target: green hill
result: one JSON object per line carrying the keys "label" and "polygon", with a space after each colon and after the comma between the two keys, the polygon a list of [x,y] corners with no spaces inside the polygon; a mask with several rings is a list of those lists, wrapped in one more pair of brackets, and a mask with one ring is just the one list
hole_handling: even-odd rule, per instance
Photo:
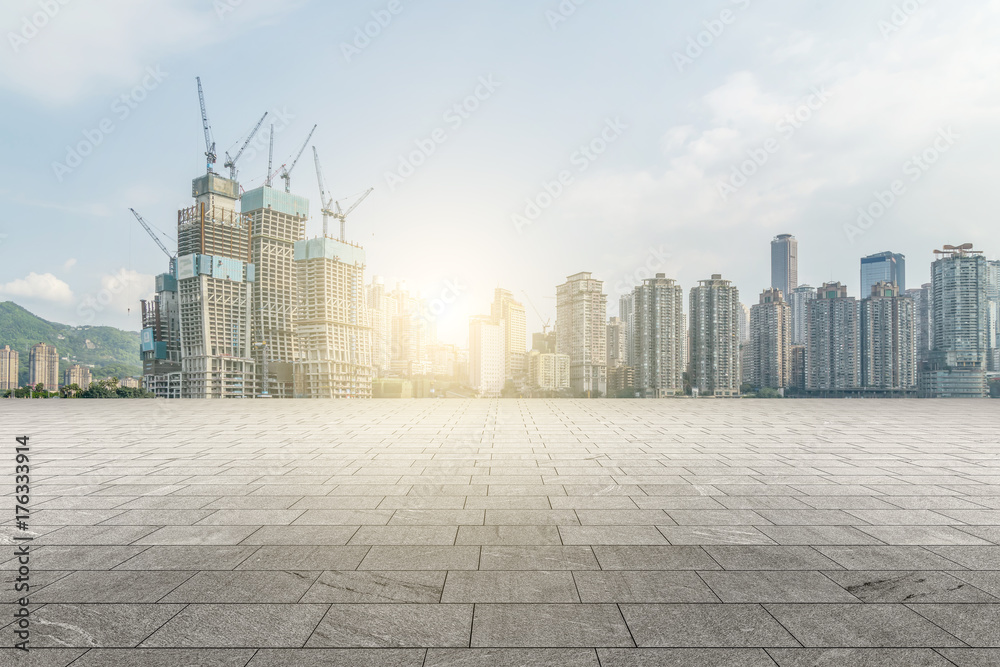
{"label": "green hill", "polygon": [[139,334],[102,326],[73,326],[51,322],[38,317],[13,302],[0,302],[0,349],[6,344],[19,352],[19,380],[22,386],[28,383],[29,348],[40,342],[56,346],[60,359],[60,375],[72,362],[92,367],[94,379],[115,375],[121,377],[141,375],[141,361],[139,355]]}

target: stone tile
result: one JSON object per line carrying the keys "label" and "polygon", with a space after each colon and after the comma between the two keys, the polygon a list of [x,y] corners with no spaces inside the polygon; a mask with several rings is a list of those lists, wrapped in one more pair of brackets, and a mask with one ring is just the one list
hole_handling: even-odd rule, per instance
{"label": "stone tile", "polygon": [[293,603],[298,601],[318,578],[320,572],[270,571],[266,572],[252,571],[211,571],[199,573],[172,591],[164,598],[164,602],[189,603]]}
{"label": "stone tile", "polygon": [[363,546],[263,546],[236,567],[236,570],[293,570],[306,571],[329,570],[355,570],[371,548]]}
{"label": "stone tile", "polygon": [[558,647],[635,646],[616,604],[476,604],[470,644],[474,647]]}
{"label": "stone tile", "polygon": [[581,600],[588,603],[669,603],[720,602],[718,598],[707,585],[705,581],[694,572],[660,571],[580,571],[573,574]]}
{"label": "stone tile", "polygon": [[920,545],[924,546],[939,545],[988,545],[989,541],[983,540],[952,526],[860,526],[859,530],[871,535],[883,543],[893,545]]}
{"label": "stone tile", "polygon": [[478,570],[592,570],[601,569],[590,546],[540,546],[536,547],[518,546],[483,546]]}
{"label": "stone tile", "polygon": [[641,647],[752,647],[799,646],[794,638],[759,605],[737,604],[622,604],[621,610],[637,645]]}
{"label": "stone tile", "polygon": [[357,569],[362,570],[477,570],[480,558],[480,546],[448,546],[444,547],[412,545],[414,546],[373,546]]}
{"label": "stone tile", "polygon": [[955,561],[949,560],[921,547],[913,546],[818,546],[817,550],[844,568],[852,570],[942,570],[957,569]]}
{"label": "stone tile", "polygon": [[485,511],[468,509],[450,510],[417,509],[400,509],[395,511],[388,525],[425,526],[483,526]]}
{"label": "stone tile", "polygon": [[473,614],[473,605],[460,604],[436,605],[410,604],[336,604],[331,606],[309,639],[307,647],[468,647]]}
{"label": "stone tile", "polygon": [[361,526],[351,539],[349,544],[366,545],[454,545],[457,535],[458,526]]}
{"label": "stone tile", "polygon": [[832,649],[772,649],[768,652],[780,667],[832,667],[846,665],[857,667],[948,667],[951,663],[934,650],[928,649],[898,648],[836,648]]}
{"label": "stone tile", "polygon": [[120,571],[76,571],[31,594],[31,600],[35,602],[56,603],[155,603],[193,576],[194,572],[184,571],[142,572]]}
{"label": "stone tile", "polygon": [[85,653],[85,649],[45,648],[31,647],[27,653],[18,649],[8,648],[6,644],[0,650],[0,665],[8,665],[20,667],[66,667]]}
{"label": "stone tile", "polygon": [[580,602],[572,573],[565,571],[508,571],[494,570],[469,572],[453,571],[448,573],[441,599],[442,603],[551,603]]}
{"label": "stone tile", "polygon": [[724,603],[855,603],[860,600],[819,572],[776,570],[774,571],[744,571],[708,572],[701,573],[702,579]]}
{"label": "stone tile", "polygon": [[133,543],[139,545],[236,545],[241,543],[257,530],[260,526],[238,526],[215,525],[211,526],[165,526],[139,538]]}
{"label": "stone tile", "polygon": [[775,543],[756,526],[662,526],[659,531],[666,537],[670,544],[677,545],[745,544],[771,544]]}
{"label": "stone tile", "polygon": [[232,570],[257,550],[257,546],[153,546],[145,548],[142,553],[118,566],[116,570]]}
{"label": "stone tile", "polygon": [[605,649],[601,648],[597,650],[602,667],[715,667],[719,666],[732,667],[775,667],[775,663],[763,649],[709,648],[698,649],[678,648]]}
{"label": "stone tile", "polygon": [[851,526],[761,526],[759,531],[778,544],[787,545],[878,545],[883,543],[869,534]]}
{"label": "stone tile", "polygon": [[561,545],[562,541],[557,526],[517,526],[497,525],[495,526],[459,526],[456,545]]}
{"label": "stone tile", "polygon": [[327,610],[328,605],[304,604],[291,605],[273,604],[190,604],[141,643],[141,647],[214,647],[219,648],[242,647],[295,648],[303,646]]}
{"label": "stone tile", "polygon": [[955,637],[928,622],[905,606],[897,604],[839,604],[801,605],[769,604],[764,607],[805,647],[942,647],[963,645]]}
{"label": "stone tile", "polygon": [[152,604],[48,604],[32,612],[31,643],[33,647],[60,647],[81,648],[104,647],[134,647],[181,610],[184,605]]}
{"label": "stone tile", "polygon": [[971,583],[941,572],[925,571],[910,572],[842,570],[824,573],[831,579],[856,597],[867,603],[899,603],[954,602],[977,603],[1000,602],[997,598],[977,588]]}
{"label": "stone tile", "polygon": [[254,654],[254,649],[93,649],[80,659],[72,663],[73,667],[135,667],[140,665],[144,667],[175,667],[179,665],[196,665],[200,667],[244,667]]}
{"label": "stone tile", "polygon": [[422,667],[424,663],[425,651],[421,649],[262,649],[256,653],[246,667],[287,667],[291,665],[298,667]]}
{"label": "stone tile", "polygon": [[836,563],[811,547],[801,546],[706,546],[705,551],[725,570],[806,570],[839,569]]}
{"label": "stone tile", "polygon": [[346,545],[358,531],[359,526],[262,526],[243,540],[240,544],[255,545],[328,545],[333,546]]}
{"label": "stone tile", "polygon": [[[121,546],[45,546],[32,553],[31,566],[33,570],[109,570],[125,562],[143,552],[147,547]],[[10,560],[4,564],[4,569],[17,569]]]}
{"label": "stone tile", "polygon": [[[1000,647],[1000,604],[920,604],[918,605],[908,605],[912,610],[960,640],[973,647]],[[958,644],[939,643],[935,646],[953,646]]]}
{"label": "stone tile", "polygon": [[559,531],[564,545],[666,545],[667,541],[661,533],[653,526],[560,526]]}
{"label": "stone tile", "polygon": [[722,567],[702,547],[688,546],[596,546],[593,550],[602,570],[716,570]]}
{"label": "stone tile", "polygon": [[423,571],[327,571],[322,573],[301,599],[302,602],[355,603],[440,603],[447,572]]}
{"label": "stone tile", "polygon": [[971,570],[1000,570],[1000,546],[989,545],[991,546],[933,546],[927,548],[932,552]]}
{"label": "stone tile", "polygon": [[938,652],[957,667],[993,667],[1000,663],[1000,649],[939,649]]}

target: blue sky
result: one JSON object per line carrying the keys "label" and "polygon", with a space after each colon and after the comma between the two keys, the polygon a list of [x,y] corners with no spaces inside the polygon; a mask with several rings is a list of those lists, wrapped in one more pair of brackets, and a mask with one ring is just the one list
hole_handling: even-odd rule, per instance
{"label": "blue sky", "polygon": [[[131,218],[130,206],[173,236],[177,209],[190,204],[190,181],[205,169],[195,78],[201,75],[221,164],[265,110],[275,122],[275,159],[280,165],[300,146],[313,124],[328,188],[340,199],[376,187],[348,224],[348,238],[366,246],[370,273],[405,281],[432,300],[461,291],[438,321],[442,338],[463,342],[468,315],[486,311],[495,285],[526,293],[544,317],[554,317],[554,287],[570,274],[586,270],[605,280],[612,314],[622,291],[658,271],[689,287],[717,272],[734,281],[749,305],[769,283],[769,241],[775,233],[794,233],[800,241],[800,283],[841,280],[856,296],[860,256],[885,250],[906,253],[910,286],[927,280],[933,248],[972,241],[992,257],[1000,256],[996,218],[994,160],[1000,104],[1000,2],[863,1],[800,3],[787,0],[494,2],[183,0],[7,0],[0,9],[0,95],[5,121],[0,129],[0,296],[57,321],[138,329],[137,300],[147,293],[166,259]],[[293,171],[292,188],[314,202],[309,235],[320,233],[316,178],[309,150]],[[259,186],[266,170],[266,132],[239,165],[243,187]],[[77,163],[66,153],[81,142],[93,149]],[[529,330],[542,325],[529,304]],[[376,37],[355,41],[366,26]]]}

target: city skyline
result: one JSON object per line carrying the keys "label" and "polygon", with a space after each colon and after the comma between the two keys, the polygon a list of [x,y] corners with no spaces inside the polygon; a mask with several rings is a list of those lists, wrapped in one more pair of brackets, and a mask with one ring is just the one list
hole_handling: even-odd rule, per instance
{"label": "city skyline", "polygon": [[[370,273],[407,281],[433,299],[449,281],[465,288],[438,326],[442,338],[463,341],[474,304],[486,302],[498,282],[516,295],[527,289],[544,317],[555,317],[548,287],[583,268],[607,282],[611,316],[639,270],[648,265],[687,286],[720,271],[749,295],[768,287],[767,266],[758,259],[774,234],[793,233],[800,241],[799,282],[814,285],[838,279],[855,291],[856,258],[889,249],[911,259],[908,286],[929,282],[927,254],[940,241],[940,220],[948,219],[949,236],[992,250],[982,197],[995,100],[977,82],[995,79],[997,54],[983,47],[997,31],[997,20],[984,8],[923,6],[901,26],[892,26],[892,2],[842,10],[731,2],[736,19],[693,58],[685,53],[718,14],[703,7],[664,7],[649,3],[627,10],[589,3],[553,20],[553,7],[511,3],[501,11],[449,3],[421,10],[407,5],[363,48],[343,49],[384,5],[329,8],[303,2],[273,7],[249,0],[196,8],[194,3],[113,3],[83,11],[69,3],[23,44],[16,40],[0,56],[0,90],[18,133],[10,135],[10,158],[2,167],[10,220],[30,219],[50,237],[46,254],[24,253],[33,231],[8,224],[0,228],[0,294],[52,320],[140,329],[137,300],[149,294],[163,261],[126,210],[132,205],[160,228],[169,229],[188,182],[203,160],[193,78],[201,74],[220,154],[232,152],[265,110],[270,119],[237,167],[248,190],[264,181],[267,127],[275,122],[275,160],[283,164],[318,122],[314,143],[324,157],[328,191],[339,200],[374,186],[376,191],[348,224],[347,238],[366,246]],[[306,236],[320,233],[319,192],[307,153],[293,175],[292,190],[314,204]],[[448,136],[403,183],[386,177],[439,126]],[[719,191],[770,138],[779,142],[763,166],[723,202]],[[69,174],[55,167],[106,118],[114,126]],[[527,199],[544,204],[545,184],[566,191],[518,232],[511,217],[525,214]],[[14,36],[37,6],[34,2],[11,2],[3,9]],[[517,34],[524,50],[498,59],[492,46]],[[234,70],[206,57],[214,48],[247,64]],[[608,146],[592,161],[578,147],[602,137]],[[335,94],[311,75],[317,63],[335,82]],[[90,24],[126,37],[100,42]],[[272,47],[259,55],[251,45],[264,34]],[[112,301],[98,309],[85,303],[107,292]],[[896,54],[901,50],[923,55],[900,66]],[[865,117],[858,119],[851,100],[867,99]],[[461,63],[447,55],[448,45],[468,51]],[[529,308],[528,331],[541,330],[541,320]],[[564,78],[557,91],[547,91],[554,70]],[[427,38],[443,45],[440,53],[420,48]],[[596,80],[608,89],[598,100],[590,93]],[[560,170],[571,170],[572,183],[559,185]],[[894,180],[904,180],[905,194],[891,194]],[[598,35],[615,48],[592,50]],[[601,238],[612,221],[615,244]],[[136,278],[124,290],[119,276]],[[299,44],[324,44],[302,53]]]}

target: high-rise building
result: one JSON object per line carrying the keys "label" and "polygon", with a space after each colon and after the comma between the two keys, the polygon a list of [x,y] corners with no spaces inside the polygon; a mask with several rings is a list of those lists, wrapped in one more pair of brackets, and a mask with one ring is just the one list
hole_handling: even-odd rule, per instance
{"label": "high-rise building", "polygon": [[11,349],[9,345],[5,345],[0,351],[0,390],[11,390],[19,388],[19,353]]}
{"label": "high-rise building", "polygon": [[862,299],[871,294],[875,285],[880,282],[895,283],[901,292],[906,292],[905,279],[905,255],[886,251],[864,257],[860,259],[861,273],[860,294]]}
{"label": "high-rise building", "polygon": [[791,370],[789,387],[800,391],[806,388],[806,345],[792,345],[790,348],[790,355]]}
{"label": "high-rise building", "polygon": [[506,369],[508,357],[505,345],[505,325],[503,321],[495,321],[493,317],[484,315],[470,318],[469,347],[469,383],[479,397],[488,398],[495,398],[500,396],[506,382]]}
{"label": "high-rise building", "polygon": [[862,299],[860,307],[861,361],[861,381],[864,388],[886,390],[914,390],[917,382],[916,337],[913,299],[907,295],[901,295],[895,283],[881,281],[872,286],[870,295]]}
{"label": "high-rise building", "polygon": [[933,346],[932,317],[932,283],[925,283],[919,288],[913,288],[906,290],[906,294],[912,298],[914,303],[915,331],[915,342],[918,365],[926,361],[929,353]]}
{"label": "high-rise building", "polygon": [[391,370],[393,374],[404,377],[413,377],[430,374],[431,368],[428,353],[428,346],[435,342],[425,300],[409,292],[405,284],[399,283],[391,295],[396,310],[390,321],[390,336]]}
{"label": "high-rise building", "polygon": [[456,380],[460,378],[459,367],[460,352],[459,347],[453,344],[436,343],[428,346],[428,353],[430,358],[431,368],[431,372],[435,377],[439,378]]}
{"label": "high-rise building", "polygon": [[686,331],[683,307],[684,296],[682,287],[674,280],[666,278],[664,274],[657,274],[655,278],[645,280],[623,299],[630,301],[631,327],[627,332],[627,357],[632,360],[629,366],[634,371],[634,385],[642,397],[655,398],[673,396],[684,393],[684,367],[683,349]]}
{"label": "high-rise building", "polygon": [[860,370],[858,304],[855,298],[847,296],[847,287],[838,282],[825,284],[817,290],[817,299],[807,302],[806,389],[812,391],[836,391],[859,388],[860,384]]}
{"label": "high-rise building", "polygon": [[82,389],[87,389],[93,381],[90,369],[79,364],[75,364],[69,366],[64,372],[64,386],[76,385]]}
{"label": "high-rise building", "polygon": [[513,294],[508,290],[499,287],[495,289],[494,300],[491,306],[491,316],[495,323],[503,322],[506,355],[505,372],[507,379],[521,378],[525,373],[525,359],[524,355],[527,346],[526,329],[526,315],[524,306],[513,298]]}
{"label": "high-rise building", "polygon": [[294,244],[305,238],[305,223],[309,216],[309,200],[265,185],[243,193],[241,200],[241,211],[248,218],[251,232],[251,261],[255,267],[255,280],[252,297],[253,356],[257,373],[257,392],[262,393],[265,385],[262,375],[264,366],[263,355],[267,355],[268,379],[266,383],[269,395],[275,397],[291,397],[293,393],[293,367],[296,359],[295,312],[297,305],[296,289],[297,285]]}
{"label": "high-rise building", "polygon": [[750,308],[744,304],[740,304],[739,325],[739,341],[741,345],[750,341],[751,334],[750,331]]}
{"label": "high-rise building", "polygon": [[791,294],[792,289],[798,285],[798,262],[797,241],[792,234],[780,234],[771,241],[771,287],[781,290],[783,295]]}
{"label": "high-rise building", "polygon": [[791,339],[793,345],[806,345],[808,310],[807,303],[817,298],[817,289],[807,285],[800,285],[792,290],[791,295],[784,295],[790,306],[791,326]]}
{"label": "high-rise building", "polygon": [[56,391],[59,386],[59,359],[56,347],[40,342],[31,348],[29,356],[29,385],[33,388],[41,383],[45,391]]}
{"label": "high-rise building", "polygon": [[557,351],[570,357],[571,388],[580,395],[603,395],[606,391],[606,296],[603,292],[603,282],[593,278],[589,271],[568,276],[567,282],[557,287]]}
{"label": "high-rise building", "polygon": [[607,329],[607,366],[608,370],[625,365],[625,361],[627,342],[627,328],[620,317],[611,317],[608,322]]}
{"label": "high-rise building", "polygon": [[988,370],[994,372],[1000,372],[1000,260],[988,260],[987,267],[987,295],[988,305],[987,324]]}
{"label": "high-rise building", "polygon": [[988,343],[989,315],[989,262],[978,251],[972,250],[971,243],[955,248],[946,248],[932,264],[932,308],[933,348],[920,374],[920,395],[928,397],[983,397],[987,394],[986,373],[990,347]]}
{"label": "high-rise building", "polygon": [[689,314],[690,318],[690,360],[692,388],[697,390],[699,395],[720,396],[738,396],[742,377],[740,363],[738,322],[742,309],[740,305],[738,289],[728,280],[723,280],[720,274],[714,274],[711,279],[699,281],[699,285],[691,289]]}
{"label": "high-rise building", "polygon": [[176,259],[171,259],[168,272],[155,276],[155,295],[153,300],[140,300],[143,328],[140,334],[140,355],[143,367],[143,387],[160,398],[180,398],[182,385],[181,362],[181,328]]}
{"label": "high-rise building", "polygon": [[250,257],[251,233],[249,218],[236,210],[239,188],[237,182],[209,172],[193,181],[194,206],[179,211],[177,274],[181,340],[182,398],[244,398],[253,396],[255,379],[251,314],[255,271]]}
{"label": "high-rise building", "polygon": [[769,388],[783,390],[791,385],[791,321],[789,304],[785,302],[780,290],[772,288],[762,292],[758,303],[751,307],[750,318],[751,336],[747,358],[750,369],[746,377],[748,382],[756,388]]}
{"label": "high-rise building", "polygon": [[527,386],[530,392],[536,394],[562,391],[570,388],[570,356],[551,352],[542,352],[537,349],[533,349],[525,354],[527,373]]}
{"label": "high-rise building", "polygon": [[295,312],[294,329],[298,356],[294,364],[295,396],[308,398],[371,398],[372,392],[371,332],[367,319],[368,309],[365,300],[365,250],[360,246],[326,237],[296,241],[294,245],[294,259],[297,276],[297,307]]}
{"label": "high-rise building", "polygon": [[532,334],[532,350],[536,350],[542,353],[556,353],[557,345],[557,336],[555,331],[545,332],[537,332]]}
{"label": "high-rise building", "polygon": [[397,301],[386,289],[383,278],[379,276],[373,276],[372,282],[367,288],[367,300],[369,311],[369,321],[372,331],[372,360],[373,370],[376,377],[384,377],[390,373],[392,358],[392,320],[398,313]]}

